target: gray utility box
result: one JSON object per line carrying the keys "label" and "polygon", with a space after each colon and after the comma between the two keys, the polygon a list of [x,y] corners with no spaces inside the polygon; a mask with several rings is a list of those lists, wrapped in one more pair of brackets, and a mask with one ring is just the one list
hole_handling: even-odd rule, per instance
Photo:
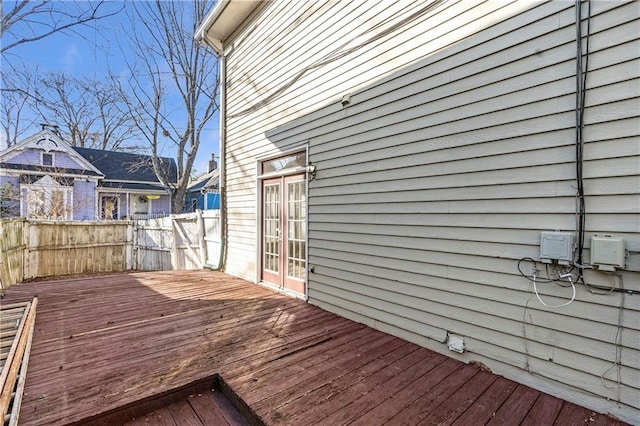
{"label": "gray utility box", "polygon": [[574,234],[570,232],[541,232],[540,253],[541,262],[548,263],[556,263],[564,265],[568,265],[573,261],[574,238]]}
{"label": "gray utility box", "polygon": [[620,238],[615,238],[608,235],[601,236],[595,235],[591,237],[591,247],[590,251],[591,255],[591,264],[594,269],[605,271],[614,271],[617,269],[624,269],[625,265],[625,250],[624,239]]}

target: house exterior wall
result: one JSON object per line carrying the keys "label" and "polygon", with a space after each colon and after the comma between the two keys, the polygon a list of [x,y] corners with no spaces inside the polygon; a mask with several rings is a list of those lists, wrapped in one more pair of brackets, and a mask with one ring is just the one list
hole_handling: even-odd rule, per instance
{"label": "house exterior wall", "polygon": [[[32,149],[28,149],[9,159],[9,162],[15,164],[34,165],[38,166],[41,165],[41,158],[42,150]],[[62,169],[68,168],[69,169],[85,169],[85,167],[79,164],[68,154],[64,152],[52,152],[54,156],[54,167]]]}
{"label": "house exterior wall", "polygon": [[220,209],[220,197],[219,193],[208,192],[204,194],[204,209],[210,210],[213,209]]}
{"label": "house exterior wall", "polygon": [[73,218],[76,220],[94,220],[98,219],[98,214],[96,211],[97,206],[96,195],[96,181],[87,181],[77,180],[74,182],[73,193]]}
{"label": "house exterior wall", "polygon": [[0,175],[0,217],[3,218],[20,216],[20,207],[19,178],[15,176]]}
{"label": "house exterior wall", "polygon": [[18,185],[18,178],[17,176],[9,175],[0,175],[0,185],[10,184],[17,185]]}
{"label": "house exterior wall", "polygon": [[163,195],[158,200],[152,200],[151,210],[151,214],[167,214],[171,213],[171,200],[169,195]]}
{"label": "house exterior wall", "polygon": [[204,209],[204,195],[198,191],[193,193],[186,193],[185,200],[183,210],[186,213],[195,211],[193,207],[194,199],[196,204],[195,208],[200,210]]}
{"label": "house exterior wall", "polygon": [[[532,294],[532,283],[518,273],[518,260],[528,257],[539,260],[541,231],[575,231],[576,28],[574,2],[469,2],[445,3],[424,14],[416,13],[428,3],[380,2],[274,2],[264,5],[246,31],[237,32],[227,55],[227,273],[257,281],[257,159],[308,144],[309,160],[317,166],[317,176],[309,185],[309,264],[315,268],[308,281],[310,303],[466,361],[481,361],[495,372],[634,423],[640,418],[639,296],[621,293],[593,294],[579,284],[574,302],[560,309],[547,308]],[[587,261],[590,235],[607,234],[626,239],[626,268],[615,275],[586,270],[586,283],[640,290],[640,218],[639,69],[637,28],[640,18],[637,3],[593,1],[584,131]],[[571,297],[571,289],[539,283],[540,297],[557,306]],[[448,332],[465,337],[466,354],[448,352],[445,342]],[[340,99],[349,94],[349,106],[343,107]]]}
{"label": "house exterior wall", "polygon": [[27,200],[28,196],[28,192],[27,188],[23,187],[21,187],[20,192],[21,196],[20,203],[20,216],[24,216],[28,215],[26,213],[28,210]]}
{"label": "house exterior wall", "polygon": [[119,210],[120,214],[119,218],[127,217],[129,215],[130,203],[129,194],[120,194],[118,195],[119,199]]}
{"label": "house exterior wall", "polygon": [[196,193],[188,193],[185,197],[184,212],[193,212],[193,200],[197,201],[196,202],[196,208],[202,210],[220,209],[220,198],[218,193],[209,192],[203,193],[198,192]]}
{"label": "house exterior wall", "polygon": [[83,169],[84,169],[84,166],[79,165],[69,154],[65,153],[56,153],[55,158],[55,167],[60,168]]}
{"label": "house exterior wall", "polygon": [[19,186],[19,177],[14,175],[0,175],[0,186],[10,184],[15,186]]}
{"label": "house exterior wall", "polygon": [[36,165],[40,165],[41,159],[41,151],[33,149],[29,149],[18,154],[10,159],[10,162],[14,164]]}
{"label": "house exterior wall", "polygon": [[[171,199],[169,195],[160,195],[160,199],[148,200],[141,205],[136,200],[140,197],[146,199],[146,193],[134,192],[130,193],[126,192],[118,192],[103,190],[98,193],[99,200],[106,196],[109,197],[117,197],[118,201],[118,211],[116,214],[116,219],[127,219],[135,215],[146,214],[161,215],[170,214],[171,210]],[[140,209],[144,207],[144,214],[142,211],[136,212],[136,208]],[[100,209],[97,216],[102,217],[102,211]],[[101,201],[98,201],[98,208],[101,209]]]}
{"label": "house exterior wall", "polygon": [[[171,196],[160,186],[155,184],[153,173],[143,170],[130,173],[122,169],[122,162],[143,158],[143,156],[118,152],[73,148],[58,136],[47,130],[43,130],[0,153],[0,162],[3,168],[0,172],[0,184],[13,175],[13,182],[18,182],[21,187],[20,200],[13,211],[4,197],[2,201],[2,214],[28,214],[40,217],[55,218],[61,217],[59,212],[64,210],[64,219],[91,220],[103,218],[102,196],[118,196],[118,210],[113,218],[123,218],[131,216],[136,208],[141,214],[169,214],[171,210]],[[43,156],[45,152],[52,155],[52,159],[46,158],[48,164],[43,164]],[[109,190],[114,182],[121,185],[121,189]],[[152,193],[160,197],[156,200],[151,200],[146,197]],[[170,159],[162,159],[170,162],[175,171],[175,162]],[[105,170],[99,171],[96,162]],[[151,190],[144,190],[146,182]],[[34,203],[29,208],[26,203]]]}

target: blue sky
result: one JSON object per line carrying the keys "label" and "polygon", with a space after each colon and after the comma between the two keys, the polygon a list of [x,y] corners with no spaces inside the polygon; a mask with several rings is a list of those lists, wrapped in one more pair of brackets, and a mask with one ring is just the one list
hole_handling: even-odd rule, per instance
{"label": "blue sky", "polygon": [[[20,60],[33,69],[37,68],[41,72],[59,72],[63,71],[77,77],[86,77],[99,80],[107,74],[108,68],[117,75],[129,73],[120,46],[126,46],[123,36],[123,26],[131,26],[127,17],[123,12],[118,15],[93,22],[86,26],[74,28],[74,33],[56,34],[44,39],[19,46],[10,50],[7,54],[12,56],[11,61]],[[217,115],[208,122],[203,136],[194,168],[199,173],[206,172],[211,153],[219,154],[218,132],[219,122]],[[175,149],[170,146],[165,146],[161,155],[175,157]],[[123,3],[118,1],[107,4],[108,10],[117,10],[122,7]],[[4,0],[6,8],[13,2]],[[73,3],[61,2],[57,5],[64,4],[74,5]],[[38,126],[34,126],[33,131],[41,130]],[[29,131],[26,136],[33,132]]]}

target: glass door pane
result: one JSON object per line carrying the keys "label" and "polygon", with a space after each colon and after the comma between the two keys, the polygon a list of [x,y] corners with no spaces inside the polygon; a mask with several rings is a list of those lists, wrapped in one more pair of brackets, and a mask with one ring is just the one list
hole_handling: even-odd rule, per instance
{"label": "glass door pane", "polygon": [[283,284],[285,288],[292,290],[300,294],[305,294],[306,262],[306,188],[306,184],[305,175],[295,175],[283,178],[286,190],[285,211],[285,225],[286,232],[284,244],[284,268],[286,272]]}
{"label": "glass door pane", "polygon": [[262,257],[261,279],[267,282],[300,294],[305,294],[306,264],[306,244],[307,236],[306,221],[307,217],[306,178],[304,174],[285,176],[262,181],[262,232],[261,241]]}
{"label": "glass door pane", "polygon": [[280,216],[280,185],[278,182],[274,183],[265,183],[263,187],[263,270],[268,271],[277,276],[280,270],[280,239],[281,235]]}
{"label": "glass door pane", "polygon": [[287,182],[287,196],[288,204],[287,209],[288,213],[287,218],[287,277],[304,280],[306,267],[306,208],[305,185],[304,181]]}

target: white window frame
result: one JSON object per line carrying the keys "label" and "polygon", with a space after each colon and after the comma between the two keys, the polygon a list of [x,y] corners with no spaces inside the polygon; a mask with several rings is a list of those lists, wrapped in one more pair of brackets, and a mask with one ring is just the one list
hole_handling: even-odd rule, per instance
{"label": "white window frame", "polygon": [[[305,173],[307,180],[305,194],[307,202],[306,216],[305,220],[307,231],[309,228],[309,175],[307,166],[300,166],[293,168],[262,174],[262,163],[298,153],[305,153],[307,165],[309,164],[309,145],[307,140],[305,142],[292,148],[256,158],[255,161],[256,185],[256,227],[255,274],[254,282],[261,283],[262,258],[261,240],[263,231],[262,226],[262,181],[271,178],[287,176],[295,174]],[[305,293],[302,298],[307,301],[309,297],[309,232],[306,233],[306,252],[305,257],[306,267],[304,284],[305,288]],[[296,297],[301,297],[296,293],[290,293]],[[271,287],[269,284],[263,283],[266,286]],[[280,289],[273,287],[276,291]]]}
{"label": "white window frame", "polygon": [[[40,153],[40,155],[41,159],[40,164],[45,167],[55,167],[56,160],[55,155],[53,152],[44,152],[44,151]],[[51,157],[51,165],[45,165],[44,162],[44,156],[46,155],[50,155]]]}

